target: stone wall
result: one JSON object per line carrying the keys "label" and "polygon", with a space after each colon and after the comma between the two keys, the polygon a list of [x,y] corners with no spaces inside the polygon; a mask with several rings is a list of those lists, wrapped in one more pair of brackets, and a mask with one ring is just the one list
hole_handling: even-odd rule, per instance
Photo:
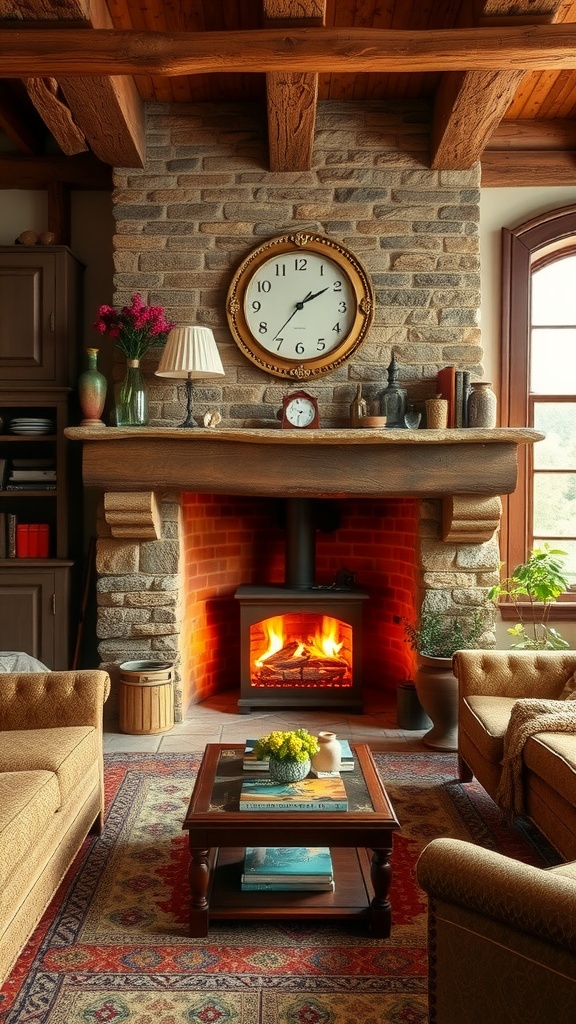
{"label": "stone wall", "polygon": [[[213,329],[226,373],[220,382],[195,385],[195,412],[199,420],[207,409],[219,409],[225,426],[278,426],[277,412],[291,385],[267,375],[244,357],[230,336],[225,311],[226,290],[237,266],[250,250],[273,235],[303,227],[333,236],[356,254],[372,278],[376,297],[375,321],[363,346],[345,366],[305,388],[318,397],[322,427],[345,426],[358,382],[373,413],[387,381],[386,368],[395,352],[400,381],[416,404],[435,393],[436,371],[450,363],[481,378],[479,238],[479,166],[467,171],[429,171],[429,110],[408,104],[393,110],[383,104],[320,104],[313,167],[309,172],[272,174],[268,171],[265,110],[247,105],[150,105],[147,112],[147,163],[145,169],[115,169],[115,305],[123,305],[137,290],[146,302],[163,305],[175,322],[204,324]],[[112,539],[102,518],[97,557],[100,655],[108,669],[125,659],[170,657],[181,663],[182,561],[179,537],[178,495],[163,500],[163,535],[159,541],[130,542]],[[481,545],[441,543],[439,503],[427,501],[421,505],[418,601],[455,615],[479,606],[497,575],[499,556],[496,540]],[[184,411],[182,389],[152,376],[160,354],[153,350],[144,361],[153,424],[180,423]],[[121,359],[114,366],[117,381],[123,373]],[[178,717],[182,714],[182,688],[179,684]]]}

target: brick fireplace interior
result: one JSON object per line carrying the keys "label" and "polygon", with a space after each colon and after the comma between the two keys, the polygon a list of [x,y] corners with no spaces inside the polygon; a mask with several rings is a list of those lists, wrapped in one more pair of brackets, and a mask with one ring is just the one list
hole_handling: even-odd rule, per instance
{"label": "brick fireplace interior", "polygon": [[[238,587],[270,587],[275,594],[286,585],[286,541],[284,500],[186,493],[183,497],[183,527],[185,607],[183,618],[183,674],[190,677],[192,688],[199,701],[221,690],[239,690],[241,662],[241,611],[235,594]],[[406,645],[398,617],[413,618],[415,605],[418,502],[412,499],[321,500],[315,504],[324,527],[315,530],[315,584],[331,589],[343,571],[349,572],[366,599],[362,601],[362,628],[358,630],[361,646],[357,653],[362,666],[360,686],[364,689],[384,692],[412,674],[412,653]],[[347,591],[313,590],[305,596],[313,598],[316,613],[331,616],[331,602],[345,600]],[[325,703],[321,688],[316,695],[300,694],[301,704]],[[342,695],[332,691],[330,700],[335,707]],[[298,695],[292,692],[284,698],[298,703]],[[257,706],[257,699],[246,702]]]}

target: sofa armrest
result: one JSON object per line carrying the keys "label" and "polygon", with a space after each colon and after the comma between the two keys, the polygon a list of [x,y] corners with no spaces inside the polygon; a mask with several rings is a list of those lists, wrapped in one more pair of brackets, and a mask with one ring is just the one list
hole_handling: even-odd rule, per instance
{"label": "sofa armrest", "polygon": [[455,905],[480,916],[487,917],[517,931],[576,953],[576,879],[567,871],[537,868],[461,840],[439,839],[430,843],[421,854],[417,864],[417,876],[421,885],[432,899]]}
{"label": "sofa armrest", "polygon": [[0,674],[0,730],[7,731],[19,729],[47,728],[65,726],[92,726],[102,730],[103,705],[110,692],[110,680],[107,673],[99,670],[81,670],[43,673],[12,673]]}
{"label": "sofa armrest", "polygon": [[567,681],[576,670],[576,651],[515,651],[493,650],[462,650],[453,655],[453,670],[458,679],[459,695],[460,700],[468,694],[481,695],[492,695],[525,698],[536,697],[540,698],[557,699]]}

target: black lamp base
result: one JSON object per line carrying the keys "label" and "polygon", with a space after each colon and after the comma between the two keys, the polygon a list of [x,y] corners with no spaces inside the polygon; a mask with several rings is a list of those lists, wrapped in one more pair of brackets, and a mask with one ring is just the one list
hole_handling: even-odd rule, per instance
{"label": "black lamp base", "polygon": [[186,396],[186,416],[183,422],[178,426],[187,428],[192,427],[197,427],[198,425],[194,420],[192,416],[192,405],[193,381],[188,378],[185,380]]}

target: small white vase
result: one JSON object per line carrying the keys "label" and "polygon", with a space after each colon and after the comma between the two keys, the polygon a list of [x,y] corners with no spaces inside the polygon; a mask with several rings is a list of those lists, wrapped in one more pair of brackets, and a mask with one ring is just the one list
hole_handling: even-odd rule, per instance
{"label": "small white vase", "polygon": [[315,771],[330,772],[339,771],[341,766],[341,747],[335,733],[323,731],[317,737],[320,750],[316,753],[312,755],[311,762]]}

